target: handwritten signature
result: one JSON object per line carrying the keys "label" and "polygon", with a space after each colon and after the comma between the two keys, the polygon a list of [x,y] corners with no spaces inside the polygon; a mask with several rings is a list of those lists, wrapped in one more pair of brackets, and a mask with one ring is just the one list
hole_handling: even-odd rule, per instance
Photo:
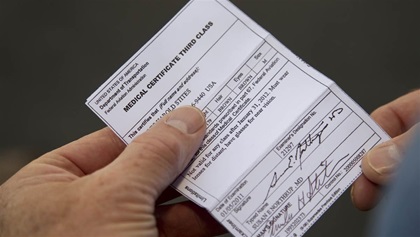
{"label": "handwritten signature", "polygon": [[274,172],[268,189],[265,197],[263,201],[263,203],[266,201],[270,194],[272,189],[276,187],[280,179],[285,175],[288,170],[294,167],[296,163],[299,163],[299,166],[302,170],[302,158],[303,154],[310,146],[314,144],[318,144],[318,145],[322,143],[322,135],[324,131],[328,126],[328,124],[323,125],[325,124],[323,120],[315,130],[315,132],[308,134],[306,138],[301,142],[297,145],[296,151],[295,155],[290,155],[288,158],[289,161],[287,166],[278,176],[277,172]]}
{"label": "handwritten signature", "polygon": [[[268,222],[270,226],[269,235],[270,236],[276,236],[278,232],[282,230],[285,226],[291,222],[294,216],[292,213],[289,213],[288,208],[289,210],[288,206],[286,206],[283,213],[278,213],[280,214],[276,215]],[[282,215],[283,217],[281,220],[279,215]],[[280,218],[280,222],[279,220]]]}
{"label": "handwritten signature", "polygon": [[343,157],[339,159],[331,169],[330,170],[330,166],[333,161],[329,162],[325,160],[321,163],[319,167],[323,167],[319,173],[315,173],[307,178],[308,188],[307,192],[303,191],[302,190],[302,195],[298,195],[298,207],[300,211],[308,202],[310,202],[317,193],[323,186],[328,179],[334,174],[338,166],[342,161],[346,160],[349,155],[350,154],[348,154]]}
{"label": "handwritten signature", "polygon": [[[312,134],[310,133],[306,139],[305,139],[297,145],[297,148],[295,157],[299,157],[298,158],[300,162],[300,168],[301,166],[301,159],[304,152],[316,141],[318,141],[317,145],[322,143],[322,135],[324,131],[328,126],[328,124],[325,124],[324,126],[324,121],[322,121],[317,128],[316,128],[314,133]],[[322,126],[322,129],[318,131],[319,127],[320,129]]]}
{"label": "handwritten signature", "polygon": [[[288,170],[294,167],[298,161],[300,169],[302,169],[302,158],[304,153],[314,144],[321,145],[323,136],[322,138],[323,133],[329,124],[322,121],[318,126],[313,133],[309,133],[305,139],[297,145],[295,154],[288,157],[288,163],[286,168],[280,173],[274,172],[268,189],[265,197],[262,203],[264,203],[267,199],[271,193],[272,189],[276,187],[282,177],[286,174]],[[331,112],[331,113],[328,117],[332,122],[336,117],[336,116],[342,113],[344,109],[340,107]]]}
{"label": "handwritten signature", "polygon": [[344,109],[340,107],[341,108],[338,108],[333,111],[332,112],[330,116],[329,117],[330,121],[331,121],[336,117],[336,113],[339,114],[341,114],[342,113]]}

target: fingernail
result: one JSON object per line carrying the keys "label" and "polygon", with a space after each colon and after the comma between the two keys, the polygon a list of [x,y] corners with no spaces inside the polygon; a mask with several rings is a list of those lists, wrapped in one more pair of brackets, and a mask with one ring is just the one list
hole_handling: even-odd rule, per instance
{"label": "fingernail", "polygon": [[366,156],[369,166],[379,174],[384,175],[382,174],[387,174],[392,173],[401,161],[401,156],[399,151],[396,145],[392,142],[385,142],[368,152]]}
{"label": "fingernail", "polygon": [[168,117],[165,123],[168,125],[173,127],[177,129],[186,134],[193,134],[197,132],[205,123],[205,118],[202,112],[198,109],[192,106],[185,106],[177,109],[171,112]]}

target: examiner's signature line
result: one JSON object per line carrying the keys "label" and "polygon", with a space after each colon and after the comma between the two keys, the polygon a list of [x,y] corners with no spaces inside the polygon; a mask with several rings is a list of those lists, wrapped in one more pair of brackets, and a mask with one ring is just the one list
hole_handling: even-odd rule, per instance
{"label": "examiner's signature line", "polygon": [[[310,133],[306,139],[305,139],[297,145],[297,148],[295,156],[299,161],[299,167],[302,168],[302,166],[301,159],[303,155],[307,150],[309,147],[315,143],[318,144],[318,145],[322,143],[322,135],[324,131],[328,126],[328,124],[325,124],[324,126],[324,121],[322,121],[317,128],[316,128],[314,133]],[[322,126],[322,129],[318,131],[319,127],[320,129]]]}
{"label": "examiner's signature line", "polygon": [[304,153],[310,146],[314,144],[318,144],[318,145],[322,143],[322,135],[324,131],[328,126],[328,124],[324,124],[323,120],[316,129],[314,133],[309,133],[305,139],[297,145],[295,155],[290,155],[288,158],[289,161],[287,167],[279,174],[276,172],[274,172],[268,189],[265,197],[263,201],[264,202],[266,201],[269,196],[272,189],[276,187],[280,179],[285,175],[288,170],[294,167],[296,167],[295,166],[297,162],[299,166],[302,170],[302,157]]}

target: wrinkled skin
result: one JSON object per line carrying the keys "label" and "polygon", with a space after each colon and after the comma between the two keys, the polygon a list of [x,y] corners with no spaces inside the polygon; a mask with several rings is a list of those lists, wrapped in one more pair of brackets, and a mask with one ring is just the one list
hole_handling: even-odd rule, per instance
{"label": "wrinkled skin", "polygon": [[205,120],[201,111],[192,107],[182,107],[167,115],[146,132],[139,136],[126,147],[109,128],[105,128],[46,154],[24,167],[0,187],[0,237],[14,236],[151,236],[214,236],[225,231],[206,211],[189,202],[163,206],[155,206],[178,195],[174,190],[167,189],[168,185],[180,174],[200,145],[205,133]]}
{"label": "wrinkled skin", "polygon": [[416,130],[419,131],[420,101],[420,90],[415,90],[375,110],[371,115],[376,122],[391,136],[392,139],[377,146],[367,153],[362,160],[362,167],[363,175],[358,178],[353,185],[351,193],[353,203],[355,207],[361,210],[369,210],[376,206],[382,196],[381,189],[385,185],[394,177],[395,172],[403,158],[407,147]]}

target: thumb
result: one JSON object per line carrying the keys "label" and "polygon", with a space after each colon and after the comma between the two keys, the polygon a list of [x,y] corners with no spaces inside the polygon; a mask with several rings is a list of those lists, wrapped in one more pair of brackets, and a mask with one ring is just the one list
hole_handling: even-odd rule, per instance
{"label": "thumb", "polygon": [[376,184],[383,185],[387,184],[390,179],[395,175],[395,172],[403,158],[405,150],[417,126],[413,126],[411,129],[404,133],[375,147],[366,154],[362,161],[362,170],[365,176],[372,182]]}
{"label": "thumb", "polygon": [[198,109],[191,106],[186,106],[177,109],[166,115],[147,131],[134,139],[109,168],[113,171],[110,172],[121,180],[121,182],[132,184],[135,191],[140,191],[142,196],[147,196],[150,201],[155,201],[160,194],[183,170],[199,147],[205,134],[206,124],[204,114]]}

